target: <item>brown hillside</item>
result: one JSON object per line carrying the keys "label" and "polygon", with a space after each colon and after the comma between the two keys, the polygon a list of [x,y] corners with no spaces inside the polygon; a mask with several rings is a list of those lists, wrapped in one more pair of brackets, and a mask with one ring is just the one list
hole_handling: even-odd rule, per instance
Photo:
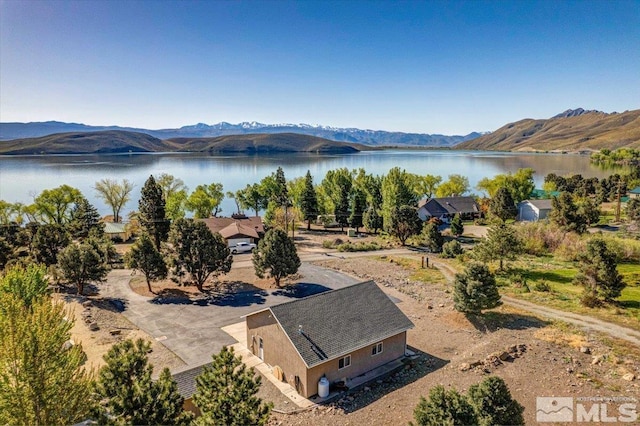
{"label": "brown hillside", "polygon": [[173,146],[174,150],[180,152],[206,152],[229,153],[244,153],[248,154],[261,153],[287,153],[302,152],[325,153],[352,153],[371,148],[358,144],[331,141],[326,139],[313,136],[290,133],[281,133],[277,134],[251,134],[233,135],[210,138],[175,138],[164,141]]}
{"label": "brown hillside", "polygon": [[614,149],[624,147],[640,149],[640,109],[621,113],[608,114],[600,112],[589,112],[578,116],[562,117],[547,119],[526,119],[513,123],[508,124],[491,133],[457,145],[454,149],[519,151],[551,151],[555,150],[566,151],[597,150],[605,148]]}
{"label": "brown hillside", "polygon": [[54,154],[95,154],[141,152],[159,152],[167,150],[164,143],[159,139],[143,133],[124,131],[100,131],[98,132],[78,132],[54,134],[36,138],[18,139],[0,142],[0,154],[19,155]]}

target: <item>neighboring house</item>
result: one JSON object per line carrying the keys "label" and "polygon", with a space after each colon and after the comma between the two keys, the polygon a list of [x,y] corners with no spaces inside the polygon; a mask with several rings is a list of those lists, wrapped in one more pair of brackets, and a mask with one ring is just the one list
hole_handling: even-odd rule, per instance
{"label": "neighboring house", "polygon": [[124,242],[129,240],[131,236],[130,232],[129,232],[127,224],[123,223],[104,222],[105,227],[104,230],[106,236],[113,240],[115,239],[119,239]]}
{"label": "neighboring house", "polygon": [[518,204],[518,219],[521,221],[526,221],[533,222],[545,219],[551,211],[552,207],[552,199],[534,199],[532,200],[527,200],[523,201]]}
{"label": "neighboring house", "polygon": [[640,186],[637,187],[629,191],[629,199],[640,199]]}
{"label": "neighboring house", "polygon": [[257,243],[260,238],[264,235],[264,226],[260,217],[248,217],[244,215],[232,215],[232,217],[213,217],[205,219],[197,219],[204,222],[213,233],[219,233],[227,242],[229,247],[235,246],[238,242]]}
{"label": "neighboring house", "polygon": [[351,379],[405,356],[407,331],[414,325],[372,280],[339,289],[325,292],[271,307],[246,316],[247,345],[249,350],[281,374],[283,381],[288,382],[302,396],[309,397],[318,393],[318,382],[324,376],[332,383],[342,380],[347,385]]}
{"label": "neighboring house", "polygon": [[432,218],[437,218],[445,222],[449,222],[457,213],[464,219],[471,219],[479,217],[482,212],[473,197],[467,196],[459,196],[457,197],[451,197],[424,199],[419,202],[418,207],[418,215],[422,221],[426,221]]}

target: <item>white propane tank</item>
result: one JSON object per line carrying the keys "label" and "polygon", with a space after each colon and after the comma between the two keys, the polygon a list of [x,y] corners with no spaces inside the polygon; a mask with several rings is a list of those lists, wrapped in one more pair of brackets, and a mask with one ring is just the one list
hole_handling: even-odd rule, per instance
{"label": "white propane tank", "polygon": [[330,385],[329,381],[326,377],[322,377],[319,381],[318,386],[318,396],[322,398],[328,397],[329,393],[329,389]]}

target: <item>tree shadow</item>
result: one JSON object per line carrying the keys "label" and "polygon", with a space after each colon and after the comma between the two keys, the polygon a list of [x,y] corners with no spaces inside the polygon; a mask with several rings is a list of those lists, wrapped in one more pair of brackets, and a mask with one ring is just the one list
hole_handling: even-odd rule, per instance
{"label": "tree shadow", "polygon": [[468,321],[479,331],[485,333],[490,332],[494,332],[500,329],[519,330],[524,330],[532,328],[542,328],[550,323],[533,316],[527,315],[488,311],[481,315],[471,314],[464,314]]}
{"label": "tree shadow", "polygon": [[273,291],[271,294],[275,296],[282,296],[292,298],[303,298],[308,296],[325,292],[331,290],[331,288],[318,284],[312,283],[299,282],[299,283],[287,286],[277,290]]}
{"label": "tree shadow", "polygon": [[523,276],[526,280],[539,281],[546,281],[559,283],[566,284],[570,284],[573,282],[573,278],[553,271],[549,271],[531,270],[519,268],[509,268],[505,270],[500,274],[507,278],[512,275],[517,274]]}
{"label": "tree shadow", "polygon": [[343,409],[345,413],[352,413],[364,408],[382,398],[386,395],[410,384],[424,377],[428,374],[436,371],[446,366],[449,361],[431,355],[408,345],[407,349],[416,354],[409,358],[405,358],[402,365],[395,369],[381,376],[375,377],[371,380],[338,394],[332,399],[320,404],[336,406]]}
{"label": "tree shadow", "polygon": [[269,294],[264,290],[255,287],[255,290],[246,291],[234,293],[228,293],[217,295],[210,299],[211,305],[234,307],[245,307],[258,304],[258,305],[266,303],[266,296]]}

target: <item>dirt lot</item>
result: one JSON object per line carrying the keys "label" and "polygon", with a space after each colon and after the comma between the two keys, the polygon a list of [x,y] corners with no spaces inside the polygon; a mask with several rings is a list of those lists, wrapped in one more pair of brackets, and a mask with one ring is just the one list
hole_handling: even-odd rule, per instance
{"label": "dirt lot", "polygon": [[275,424],[384,425],[405,424],[412,419],[412,413],[420,395],[426,395],[431,387],[438,384],[464,391],[490,373],[498,375],[506,381],[514,397],[525,406],[525,419],[527,424],[535,423],[535,396],[619,396],[640,398],[639,379],[629,380],[629,374],[640,376],[640,348],[617,346],[615,350],[601,342],[600,336],[584,334],[578,330],[550,324],[512,309],[500,308],[482,320],[471,320],[453,310],[451,294],[447,284],[426,285],[411,279],[413,272],[393,259],[360,259],[324,261],[319,264],[365,279],[375,279],[391,295],[401,300],[399,306],[416,325],[408,334],[408,346],[420,356],[413,365],[396,374],[346,394],[332,404],[296,414],[274,414],[271,423]]}
{"label": "dirt lot", "polygon": [[[154,367],[154,376],[158,376],[162,368],[167,367],[171,369],[182,367],[185,363],[160,343],[152,339],[148,334],[131,324],[120,312],[120,307],[98,297],[90,297],[60,294],[55,297],[64,302],[69,313],[69,317],[75,319],[75,324],[71,331],[72,339],[75,344],[81,344],[87,357],[86,366],[90,369],[98,369],[105,364],[103,357],[108,351],[112,345],[126,339],[136,340],[140,338],[150,342],[152,351],[149,355],[149,361]],[[91,323],[99,324],[98,329],[91,329]]]}

